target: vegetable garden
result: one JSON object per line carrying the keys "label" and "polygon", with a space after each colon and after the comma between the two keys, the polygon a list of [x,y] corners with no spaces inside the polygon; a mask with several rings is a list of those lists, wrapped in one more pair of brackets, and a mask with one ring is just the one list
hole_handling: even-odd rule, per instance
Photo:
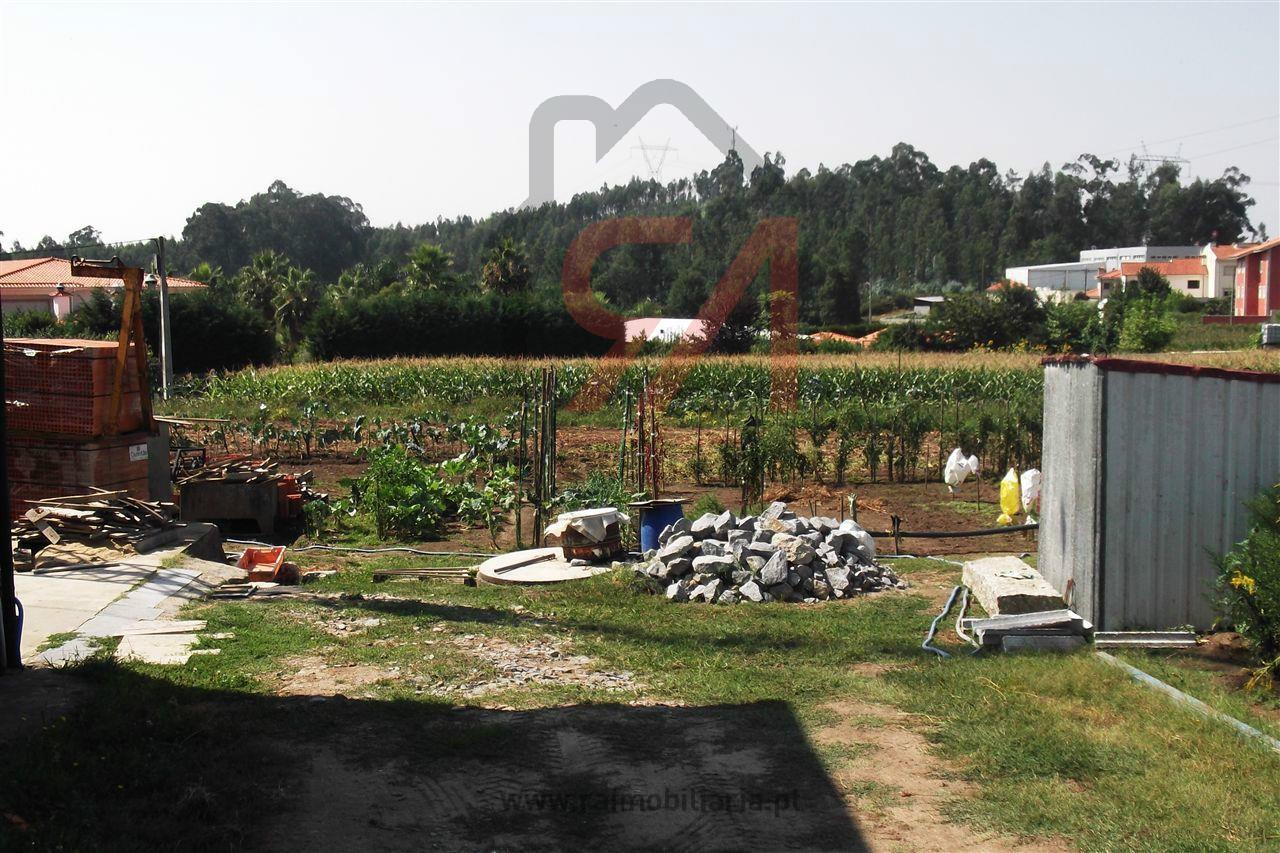
{"label": "vegetable garden", "polygon": [[[947,453],[955,446],[978,456],[988,477],[1039,465],[1044,386],[1038,356],[1015,353],[915,354],[865,353],[854,356],[807,356],[789,372],[764,357],[713,357],[681,361],[535,360],[458,358],[339,362],[215,374],[190,381],[169,409],[177,414],[217,416],[223,422],[193,427],[194,440],[215,448],[305,459],[317,454],[352,457],[373,463],[373,473],[347,483],[350,504],[340,508],[371,512],[379,536],[437,537],[448,520],[486,527],[496,536],[496,519],[529,502],[547,511],[603,501],[617,502],[675,487],[729,487],[739,491],[743,510],[761,502],[767,485],[808,483],[837,489],[862,483],[937,483]],[[537,485],[530,424],[546,369],[553,367],[558,428],[593,427],[615,450],[599,452],[550,494]],[[777,385],[794,381],[794,403],[787,408],[770,404]],[[562,464],[588,457],[584,447],[563,445],[557,454]],[[640,398],[649,400],[649,419],[636,422]],[[599,404],[584,411],[583,398]]]}

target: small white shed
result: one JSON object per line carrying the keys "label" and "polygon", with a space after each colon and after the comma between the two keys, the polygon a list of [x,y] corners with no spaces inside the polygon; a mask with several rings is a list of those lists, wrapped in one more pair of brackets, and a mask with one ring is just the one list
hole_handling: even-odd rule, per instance
{"label": "small white shed", "polygon": [[934,296],[916,296],[913,300],[913,307],[914,313],[921,316],[928,316],[934,308],[939,306],[945,302],[946,296],[936,295]]}

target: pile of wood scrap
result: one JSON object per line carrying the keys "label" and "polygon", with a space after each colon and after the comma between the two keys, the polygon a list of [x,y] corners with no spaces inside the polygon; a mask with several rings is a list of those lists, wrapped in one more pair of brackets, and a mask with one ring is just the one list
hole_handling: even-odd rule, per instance
{"label": "pile of wood scrap", "polygon": [[313,500],[328,501],[328,494],[315,491],[310,485],[314,477],[313,471],[308,470],[295,474],[289,474],[280,470],[278,461],[268,458],[256,459],[246,456],[232,456],[196,465],[196,458],[187,458],[185,471],[174,472],[175,482],[180,488],[183,484],[212,482],[223,483],[257,483],[267,481],[284,481],[289,491],[300,496],[299,505]]}
{"label": "pile of wood scrap", "polygon": [[209,481],[249,483],[278,479],[281,475],[276,461],[269,459],[256,460],[246,456],[233,456],[209,463],[177,479],[177,485],[193,482],[205,482]]}
{"label": "pile of wood scrap", "polygon": [[475,586],[475,567],[462,566],[444,567],[378,570],[373,573],[373,582],[381,582],[396,580],[432,580]]}
{"label": "pile of wood scrap", "polygon": [[94,547],[107,547],[124,553],[143,538],[177,526],[178,512],[176,506],[170,503],[144,501],[131,497],[127,492],[96,489],[89,493],[23,501],[31,507],[14,521],[12,529],[15,551],[27,551],[33,564],[38,552],[50,546],[83,545]]}

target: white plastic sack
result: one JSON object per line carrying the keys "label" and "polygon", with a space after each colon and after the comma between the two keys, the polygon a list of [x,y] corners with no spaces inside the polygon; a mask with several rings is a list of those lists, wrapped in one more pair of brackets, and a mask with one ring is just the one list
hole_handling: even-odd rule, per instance
{"label": "white plastic sack", "polygon": [[955,448],[951,453],[944,468],[944,480],[950,491],[954,492],[956,487],[963,483],[968,477],[977,473],[978,463],[976,456],[965,457],[961,448]]}
{"label": "white plastic sack", "polygon": [[1023,509],[1027,516],[1029,522],[1037,514],[1042,482],[1042,473],[1036,469],[1028,469],[1021,474],[1021,498]]}
{"label": "white plastic sack", "polygon": [[544,535],[559,537],[571,529],[582,535],[592,542],[604,542],[608,525],[615,523],[624,525],[629,523],[629,516],[612,507],[606,507],[562,513],[544,530]]}

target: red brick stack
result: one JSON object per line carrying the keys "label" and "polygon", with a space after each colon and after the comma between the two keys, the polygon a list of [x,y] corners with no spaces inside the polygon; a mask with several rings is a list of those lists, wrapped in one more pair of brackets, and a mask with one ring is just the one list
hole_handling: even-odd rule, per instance
{"label": "red brick stack", "polygon": [[22,500],[88,492],[90,486],[113,490],[127,490],[131,496],[149,500],[147,442],[150,434],[144,429],[141,398],[132,359],[126,364],[122,407],[115,435],[107,435],[117,347],[117,342],[70,339],[9,339],[5,341],[5,394],[8,437],[6,456],[14,515],[26,510]]}

